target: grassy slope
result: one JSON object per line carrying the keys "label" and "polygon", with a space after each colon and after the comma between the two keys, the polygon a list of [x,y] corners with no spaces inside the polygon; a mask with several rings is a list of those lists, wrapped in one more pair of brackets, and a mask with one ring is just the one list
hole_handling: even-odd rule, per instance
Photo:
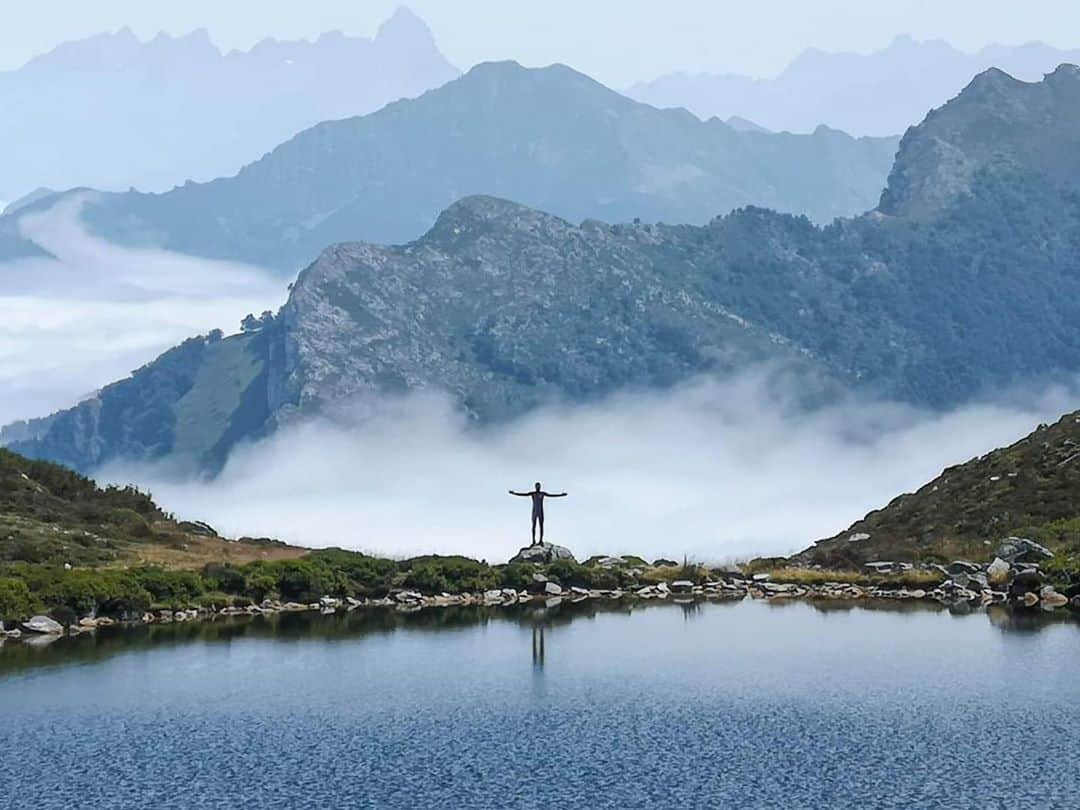
{"label": "grassy slope", "polygon": [[307,550],[279,544],[254,541],[230,541],[207,536],[161,511],[148,494],[131,487],[99,487],[91,480],[57,464],[28,459],[0,447],[0,563],[19,563],[117,567],[145,562],[194,569],[211,562],[247,563],[254,560],[291,558],[303,555]]}
{"label": "grassy slope", "polygon": [[[983,560],[991,556],[1002,538],[1016,534],[1033,538],[1055,550],[1062,561],[1080,557],[1080,410],[1063,416],[1056,424],[1041,427],[1020,441],[948,469],[915,492],[899,496],[882,509],[874,511],[842,533],[821,541],[797,556],[795,560],[835,567],[856,567],[869,560],[944,562],[959,558]],[[861,534],[869,535],[868,539],[849,540]]]}

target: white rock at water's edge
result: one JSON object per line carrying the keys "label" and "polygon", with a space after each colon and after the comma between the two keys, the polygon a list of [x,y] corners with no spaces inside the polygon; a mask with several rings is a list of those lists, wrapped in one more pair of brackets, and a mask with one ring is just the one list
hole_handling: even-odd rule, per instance
{"label": "white rock at water's edge", "polygon": [[22,627],[27,631],[42,634],[54,635],[63,633],[63,626],[59,623],[47,616],[37,615],[22,623]]}

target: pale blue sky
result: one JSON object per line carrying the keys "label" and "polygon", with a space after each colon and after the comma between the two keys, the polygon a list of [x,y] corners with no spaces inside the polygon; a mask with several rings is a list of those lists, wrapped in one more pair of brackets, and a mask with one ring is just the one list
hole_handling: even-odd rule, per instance
{"label": "pale blue sky", "polygon": [[[530,65],[564,61],[616,87],[672,70],[741,72],[757,75],[775,75],[799,50],[812,45],[828,50],[870,51],[884,46],[898,33],[909,33],[920,39],[943,38],[966,51],[994,41],[1015,44],[1037,39],[1059,47],[1080,46],[1080,2],[1076,0],[890,0],[529,0],[412,0],[406,4],[429,22],[444,53],[461,68],[488,59],[513,58]],[[219,46],[245,48],[262,37],[310,38],[325,30],[340,29],[355,35],[369,35],[401,2],[397,0],[49,0],[0,0],[4,19],[0,31],[0,69],[10,69],[63,41],[129,25],[144,39],[163,29],[175,35],[206,26]]]}

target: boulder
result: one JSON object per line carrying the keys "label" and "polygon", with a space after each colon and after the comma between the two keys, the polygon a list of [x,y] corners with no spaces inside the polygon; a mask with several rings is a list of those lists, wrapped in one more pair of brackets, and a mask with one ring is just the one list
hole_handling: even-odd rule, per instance
{"label": "boulder", "polygon": [[1037,570],[1027,570],[1015,573],[1011,582],[1009,590],[1010,594],[1015,596],[1030,592],[1037,594],[1041,589],[1046,578]]}
{"label": "boulder", "polygon": [[950,575],[954,577],[959,574],[965,574],[969,575],[981,572],[978,565],[967,561],[959,560],[953,562],[946,568],[946,572]]}
{"label": "boulder", "polygon": [[694,583],[687,580],[679,580],[671,583],[670,587],[673,592],[683,594],[692,592],[694,587]]}
{"label": "boulder", "polygon": [[63,628],[60,623],[47,616],[37,615],[22,623],[22,628],[29,632],[47,635],[63,634]]}
{"label": "boulder", "polygon": [[565,547],[548,543],[523,547],[509,562],[516,563],[527,562],[539,564],[551,563],[557,560],[568,560],[577,562],[571,551]]}
{"label": "boulder", "polygon": [[999,585],[1005,583],[1008,579],[1010,571],[1010,567],[1008,563],[1000,557],[995,557],[993,561],[987,566],[986,574],[988,582],[993,585]]}
{"label": "boulder", "polygon": [[549,581],[544,583],[543,589],[542,593],[543,593],[549,596],[560,596],[563,592],[561,586],[554,582]]}
{"label": "boulder", "polygon": [[1016,537],[1008,537],[1002,542],[997,551],[997,556],[1011,563],[1022,560],[1029,561],[1037,559],[1048,559],[1054,556],[1052,552],[1044,546],[1028,538]]}
{"label": "boulder", "polygon": [[1043,606],[1049,608],[1063,607],[1069,603],[1069,598],[1065,595],[1056,591],[1054,587],[1050,585],[1045,585],[1040,592],[1040,599]]}

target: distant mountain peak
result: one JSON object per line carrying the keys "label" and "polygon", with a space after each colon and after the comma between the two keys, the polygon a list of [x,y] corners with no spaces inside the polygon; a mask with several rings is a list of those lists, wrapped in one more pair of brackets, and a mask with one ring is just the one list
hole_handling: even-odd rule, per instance
{"label": "distant mountain peak", "polygon": [[477,194],[467,196],[453,203],[439,215],[434,225],[421,239],[426,240],[439,240],[448,236],[458,236],[464,231],[479,225],[506,224],[516,220],[526,219],[534,222],[541,221],[562,222],[558,217],[510,200],[491,195]]}
{"label": "distant mountain peak", "polygon": [[404,6],[399,6],[392,15],[379,26],[374,41],[381,43],[388,43],[396,45],[407,44],[434,45],[434,36],[426,22],[408,8]]}
{"label": "distant mountain peak", "polygon": [[1056,81],[1069,80],[1073,81],[1080,80],[1080,65],[1069,63],[1062,63],[1053,71],[1045,76],[1047,81]]}
{"label": "distant mountain peak", "polygon": [[976,94],[991,92],[1007,92],[1018,86],[1025,84],[997,67],[991,67],[976,75],[960,94],[960,98],[970,97]]}
{"label": "distant mountain peak", "polygon": [[978,193],[980,186],[1015,173],[1048,185],[1077,187],[1080,162],[1074,146],[1080,130],[1075,111],[1080,102],[1080,69],[1064,64],[1038,82],[1024,82],[995,67],[979,73],[956,97],[929,114],[921,124],[911,128],[903,138],[879,208],[882,213],[922,219],[933,218],[962,196]]}

